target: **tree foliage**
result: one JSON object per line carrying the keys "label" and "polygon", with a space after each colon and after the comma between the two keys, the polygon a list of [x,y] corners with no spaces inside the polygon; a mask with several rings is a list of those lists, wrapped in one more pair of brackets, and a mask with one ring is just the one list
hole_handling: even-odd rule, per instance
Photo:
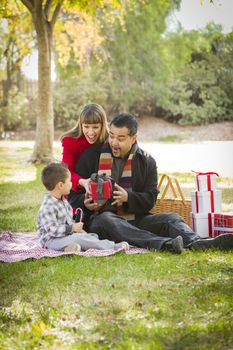
{"label": "tree foliage", "polygon": [[[42,68],[39,80],[39,102],[44,104],[39,109],[38,126],[45,116],[49,117],[41,126],[38,136],[42,144],[39,148],[39,154],[42,146],[46,149],[42,153],[43,158],[47,158],[53,139],[53,104],[55,115],[55,127],[65,129],[72,126],[76,120],[80,105],[93,101],[102,104],[110,114],[125,110],[132,112],[140,116],[145,114],[156,115],[181,124],[205,124],[222,120],[232,120],[233,116],[233,59],[233,33],[223,34],[221,26],[211,23],[202,30],[185,32],[181,26],[174,32],[167,32],[167,22],[171,13],[180,6],[180,0],[126,0],[121,7],[119,1],[68,1],[59,2],[54,0],[16,1],[10,0],[7,4],[6,21],[16,21],[16,14],[20,13],[25,22],[20,40],[12,33],[9,37],[15,40],[23,56],[28,51],[23,51],[22,46],[26,41],[25,33],[31,34],[31,38],[35,37],[36,31],[30,27],[32,19],[37,30],[37,40],[41,60],[43,64],[47,62],[47,67]],[[42,21],[39,13],[31,11],[31,18],[22,3],[38,5],[45,20],[44,29],[48,36],[47,56],[41,55],[45,47],[41,40],[41,33],[35,21]],[[51,53],[56,63],[57,81],[53,92],[54,104],[52,98],[52,87],[50,77]],[[19,119],[10,117],[7,127],[19,126]],[[0,45],[1,63],[5,49],[1,41]],[[17,60],[17,50],[13,49],[13,59]],[[19,23],[15,22],[14,29],[18,34]],[[43,130],[48,130],[50,137],[46,136]],[[5,33],[0,31],[0,37],[4,38]],[[27,109],[20,107],[22,112],[27,113]],[[43,138],[51,141],[47,145]],[[18,99],[13,99],[16,104]],[[26,47],[30,49],[29,43]]]}
{"label": "tree foliage", "polygon": [[[221,26],[210,24],[202,31],[192,31],[188,33],[185,32],[180,35],[181,45],[177,45],[182,53],[186,51],[188,54],[184,61],[184,65],[178,69],[175,65],[176,73],[164,86],[163,93],[158,98],[158,105],[162,108],[164,116],[173,121],[177,121],[181,124],[207,124],[213,122],[233,119],[233,106],[232,102],[233,94],[233,88],[231,83],[233,76],[232,49],[233,40],[232,33],[223,35]],[[183,39],[184,37],[187,50],[181,47],[184,45]]]}
{"label": "tree foliage", "polygon": [[[99,51],[103,53],[101,62],[96,55],[91,55],[89,60],[85,60],[85,65],[78,76],[77,80],[82,81],[83,88],[87,93],[87,100],[89,100],[89,95],[85,83],[93,77],[93,84],[99,79],[99,99],[102,101],[105,95],[105,106],[107,110],[116,111],[124,109],[137,113],[145,112],[149,113],[153,107],[156,85],[157,82],[162,81],[164,76],[161,40],[162,35],[166,29],[166,19],[173,9],[178,7],[180,1],[172,1],[168,0],[164,1],[159,0],[147,1],[127,1],[120,14],[115,15],[111,13],[105,14],[104,10],[99,14],[98,21],[98,28],[102,27],[101,34],[104,39]],[[67,73],[69,70],[73,73],[75,65],[73,58],[66,68],[59,77],[62,86],[64,83],[64,78],[68,78]],[[77,96],[77,103],[79,103],[79,96]],[[80,70],[80,66],[75,66]]]}
{"label": "tree foliage", "polygon": [[57,0],[14,0],[10,1],[4,1],[0,10],[1,15],[5,17],[10,17],[14,16],[14,7],[16,3],[18,11],[24,11],[21,7],[23,4],[30,14],[33,25],[35,31],[38,50],[38,110],[37,119],[36,136],[33,153],[31,158],[32,162],[47,162],[53,159],[54,118],[53,113],[53,99],[52,92],[51,69],[52,44],[54,27],[60,13],[62,6],[66,6],[71,8],[76,7],[82,12],[87,12],[95,15],[97,7],[102,8],[105,6],[115,5],[119,4],[119,0],[100,0],[96,1],[88,0],[71,1]]}
{"label": "tree foliage", "polygon": [[[58,99],[64,100],[65,96],[74,102],[71,113],[69,105],[65,107],[67,121],[76,117],[72,112],[85,102],[95,99],[104,105],[109,113],[127,110],[135,113],[139,116],[145,114],[157,115],[182,124],[205,124],[217,121],[232,119],[232,34],[223,34],[221,26],[210,23],[204,30],[186,32],[181,27],[175,32],[170,33],[166,31],[166,22],[169,15],[174,9],[179,6],[179,2],[161,1],[154,0],[142,2],[127,2],[119,17],[101,16],[96,19],[98,31],[98,35],[102,35],[103,39],[100,43],[98,50],[105,53],[105,59],[101,62],[93,53],[85,60],[83,67],[71,54],[68,65],[59,70],[58,75],[61,82],[56,89],[56,100],[55,116],[59,126],[62,124],[63,109],[59,111],[59,106],[65,106]],[[73,84],[74,88],[66,90],[63,84]],[[72,75],[72,83],[67,82]],[[78,76],[75,84],[75,71]],[[98,28],[102,28],[101,33]]]}

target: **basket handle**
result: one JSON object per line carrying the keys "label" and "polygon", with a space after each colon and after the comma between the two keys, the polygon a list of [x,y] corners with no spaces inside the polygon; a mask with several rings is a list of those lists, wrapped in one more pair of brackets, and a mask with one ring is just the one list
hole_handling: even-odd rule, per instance
{"label": "basket handle", "polygon": [[168,176],[169,175],[163,174],[160,180],[158,186],[159,191],[165,179],[166,181],[167,179],[167,183],[161,195],[161,199],[164,199],[167,192],[169,188],[170,187],[172,191],[174,198],[176,198],[178,197],[173,182],[175,183],[176,187],[184,205],[185,205],[185,199],[178,181],[176,178]]}

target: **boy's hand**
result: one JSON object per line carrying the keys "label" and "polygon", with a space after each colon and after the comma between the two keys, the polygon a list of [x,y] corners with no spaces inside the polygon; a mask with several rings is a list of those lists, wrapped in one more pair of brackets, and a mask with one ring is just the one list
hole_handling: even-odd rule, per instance
{"label": "boy's hand", "polygon": [[83,222],[78,222],[80,223],[74,223],[72,226],[72,232],[81,232],[83,228]]}

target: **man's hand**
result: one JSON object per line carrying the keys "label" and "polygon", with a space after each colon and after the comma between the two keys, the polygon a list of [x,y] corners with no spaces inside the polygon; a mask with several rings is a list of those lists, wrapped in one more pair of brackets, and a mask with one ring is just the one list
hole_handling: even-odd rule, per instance
{"label": "man's hand", "polygon": [[112,203],[112,205],[118,204],[116,205],[119,206],[123,204],[123,202],[127,202],[128,200],[128,194],[126,190],[120,186],[116,184],[115,185],[115,190],[113,192],[113,197],[114,201]]}
{"label": "man's hand", "polygon": [[85,194],[84,204],[88,210],[92,211],[96,211],[100,210],[103,206],[103,204],[101,204],[93,202],[92,198],[86,193]]}

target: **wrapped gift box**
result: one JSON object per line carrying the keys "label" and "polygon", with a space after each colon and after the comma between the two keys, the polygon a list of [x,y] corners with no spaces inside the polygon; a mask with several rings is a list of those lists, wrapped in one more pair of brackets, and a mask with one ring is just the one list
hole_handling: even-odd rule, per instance
{"label": "wrapped gift box", "polygon": [[212,191],[206,191],[202,192],[196,191],[191,191],[192,207],[192,212],[194,213],[198,213],[221,212],[222,210],[222,191],[220,190],[214,190]]}
{"label": "wrapped gift box", "polygon": [[219,175],[216,173],[197,173],[196,178],[197,191],[208,191],[215,190],[217,187],[216,177]]}
{"label": "wrapped gift box", "polygon": [[233,213],[217,213],[213,214],[214,218],[213,231],[213,236],[215,237],[221,234],[228,233],[233,234]]}
{"label": "wrapped gift box", "polygon": [[195,213],[191,212],[190,214],[192,226],[193,231],[201,237],[204,238],[212,237],[213,233],[214,215],[213,213]]}

